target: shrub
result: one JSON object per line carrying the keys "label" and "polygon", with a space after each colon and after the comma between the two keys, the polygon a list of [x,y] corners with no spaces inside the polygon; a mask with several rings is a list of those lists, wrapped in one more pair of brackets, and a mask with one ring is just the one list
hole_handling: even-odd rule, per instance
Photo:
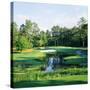
{"label": "shrub", "polygon": [[32,47],[32,42],[31,44],[27,37],[23,36],[20,36],[17,41],[16,44],[16,49],[22,51],[23,49],[27,49]]}

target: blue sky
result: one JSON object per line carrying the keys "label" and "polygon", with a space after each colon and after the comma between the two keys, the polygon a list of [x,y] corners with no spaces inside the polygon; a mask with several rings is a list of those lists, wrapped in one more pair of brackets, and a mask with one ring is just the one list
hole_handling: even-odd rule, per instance
{"label": "blue sky", "polygon": [[72,5],[68,5],[52,4],[33,3],[27,2],[29,3],[25,2],[14,2],[14,21],[19,25],[24,24],[26,19],[30,19],[32,22],[36,22],[40,28],[42,30],[51,29],[53,25],[58,25],[62,27],[66,26],[66,27],[70,28],[74,26],[75,25],[77,25],[77,23],[80,19],[81,17],[85,17],[87,20],[88,10],[87,6],[82,6]]}

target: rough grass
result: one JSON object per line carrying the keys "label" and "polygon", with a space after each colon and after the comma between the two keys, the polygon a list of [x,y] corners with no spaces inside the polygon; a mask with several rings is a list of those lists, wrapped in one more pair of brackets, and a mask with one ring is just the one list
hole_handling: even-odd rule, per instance
{"label": "rough grass", "polygon": [[45,72],[40,70],[40,67],[32,67],[34,68],[29,68],[16,71],[18,72],[12,73],[13,75],[13,86],[14,88],[27,87],[32,87],[47,86],[60,85],[64,85],[79,84],[83,84],[87,83],[87,78],[88,80],[87,75],[87,68],[61,68],[51,73],[48,72],[48,73]]}
{"label": "rough grass", "polygon": [[[30,87],[45,86],[62,85],[80,84],[88,83],[87,82],[87,68],[83,67],[85,68],[70,68],[70,67],[63,69],[65,68],[58,69],[54,71],[56,72],[48,73],[44,72],[46,71],[41,71],[41,66],[45,64],[45,61],[46,53],[40,52],[40,50],[33,49],[33,50],[29,51],[31,50],[26,50],[22,52],[12,53],[12,60],[14,64],[15,62],[19,64],[19,62],[23,64],[28,63],[29,63],[32,65],[28,68],[17,67],[13,68],[12,76],[14,77],[12,79],[13,83],[12,87],[18,88],[21,87]],[[76,52],[77,50],[81,50],[86,52],[87,50],[87,48],[83,48],[69,47],[57,46],[59,47],[48,47],[48,48],[56,50],[57,52],[69,55],[69,56],[68,56],[64,58],[64,62],[67,64],[73,64],[71,65],[76,64],[87,63],[87,56],[80,56],[76,54]],[[74,56],[70,56],[71,54]],[[44,47],[41,48],[44,49]]]}
{"label": "rough grass", "polygon": [[30,87],[34,87],[45,86],[49,86],[62,85],[66,85],[79,84],[86,84],[87,82],[87,75],[73,75],[71,76],[64,76],[59,78],[61,79],[57,80],[33,80],[29,81],[28,79],[26,82],[26,80],[13,83],[12,87],[17,88]]}
{"label": "rough grass", "polygon": [[37,67],[35,67],[23,69],[22,70],[18,69],[19,70],[15,69],[14,68],[14,73],[11,73],[14,75],[14,79],[15,81],[28,80],[57,80],[61,78],[63,76],[78,75],[86,75],[87,73],[87,68],[62,68],[58,69],[51,73],[43,71],[42,72],[39,66]]}

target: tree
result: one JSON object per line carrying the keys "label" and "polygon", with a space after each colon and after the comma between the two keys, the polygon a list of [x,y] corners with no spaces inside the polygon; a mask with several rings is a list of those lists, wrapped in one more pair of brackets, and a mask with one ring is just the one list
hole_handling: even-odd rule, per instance
{"label": "tree", "polygon": [[75,26],[72,28],[71,29],[71,36],[70,34],[71,38],[71,46],[79,46],[80,48],[81,45],[79,37],[79,32],[78,34],[79,28]]}
{"label": "tree", "polygon": [[31,34],[32,38],[33,47],[35,47],[39,46],[40,33],[40,28],[39,30],[38,23],[37,25],[34,21],[32,24],[32,36]]}
{"label": "tree", "polygon": [[54,26],[51,28],[52,32],[52,36],[54,43],[55,41],[55,46],[57,46],[59,41],[58,40],[59,38],[57,37],[61,34],[59,33],[60,27],[58,25],[56,26]]}
{"label": "tree", "polygon": [[18,48],[16,49],[21,50],[25,48],[25,49],[28,48],[42,46],[62,46],[60,45],[65,46],[81,46],[79,47],[83,46],[83,47],[87,46],[87,30],[88,24],[86,19],[82,17],[78,23],[78,26],[74,26],[73,28],[61,27],[58,25],[52,27],[51,30],[52,31],[46,30],[46,32],[42,31],[40,31],[40,29],[37,23],[33,22],[31,20],[27,20],[26,19],[25,24],[22,24],[19,29],[17,25],[16,23],[12,23],[11,26],[11,31],[12,39],[11,37],[12,45],[12,46]]}
{"label": "tree", "polygon": [[51,32],[48,30],[46,30],[46,34],[47,40],[47,46],[51,45],[52,44],[51,41],[52,37],[51,39]]}
{"label": "tree", "polygon": [[17,32],[19,32],[18,37],[18,39],[16,43],[16,48],[17,50],[21,50],[22,52],[23,49],[27,49],[32,47],[33,46],[32,41],[32,36],[31,38],[32,31],[31,33],[32,29],[32,22],[30,20],[26,20],[25,24],[22,24],[20,27],[19,31]]}
{"label": "tree", "polygon": [[37,47],[39,44],[39,34],[40,28],[39,30],[38,24],[34,23],[36,22],[31,22],[30,20],[26,20],[25,25],[23,24],[21,25],[20,30],[21,35],[23,35],[29,39],[29,42],[33,44],[33,47]]}
{"label": "tree", "polygon": [[46,46],[48,41],[47,42],[47,37],[45,32],[43,31],[41,31],[40,34],[39,46]]}
{"label": "tree", "polygon": [[83,48],[85,45],[85,39],[87,36],[87,20],[83,17],[79,19],[81,20],[78,22],[79,28],[80,42],[81,40],[82,44]]}
{"label": "tree", "polygon": [[24,36],[19,36],[18,40],[16,44],[16,49],[22,51],[24,49],[32,48],[32,44],[29,42],[28,38],[27,38]]}
{"label": "tree", "polygon": [[11,25],[11,41],[12,47],[11,45],[12,48],[16,47],[16,44],[18,36],[18,25],[14,22],[12,22]]}
{"label": "tree", "polygon": [[32,41],[33,40],[32,35],[32,22],[30,20],[26,20],[24,25],[23,23],[20,27],[20,36],[24,36],[27,40],[28,39],[29,44],[33,46]]}

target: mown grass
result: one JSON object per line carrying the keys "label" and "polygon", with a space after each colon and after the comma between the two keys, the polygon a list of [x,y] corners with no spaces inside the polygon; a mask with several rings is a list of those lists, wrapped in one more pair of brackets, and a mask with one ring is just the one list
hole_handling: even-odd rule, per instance
{"label": "mown grass", "polygon": [[26,60],[24,59],[29,57],[31,59],[36,59],[40,58],[38,59],[45,57],[45,53],[40,52],[36,50],[35,50],[31,52],[27,52],[15,53],[12,54],[13,60]]}
{"label": "mown grass", "polygon": [[[47,48],[51,48],[54,49],[54,48],[58,49],[56,48],[61,49],[69,49],[82,50],[87,50],[87,48],[79,47],[74,47],[62,46],[49,46],[51,47],[48,46]],[[38,48],[44,49],[47,47],[39,47]]]}
{"label": "mown grass", "polygon": [[[17,63],[20,66],[20,65],[25,64],[30,64],[29,67],[25,67],[23,68],[22,66],[20,67],[13,67],[13,72],[11,73],[13,77],[12,78],[13,84],[12,86],[17,88],[22,87],[28,87],[45,86],[62,85],[77,84],[82,84],[87,83],[87,67],[81,67],[77,68],[77,66],[75,67],[70,67],[70,66],[63,68],[65,67],[61,67],[57,69],[56,68],[54,72],[48,73],[43,70],[42,72],[41,67],[46,64],[46,53],[40,52],[42,50],[38,49],[33,49],[33,50],[29,52],[30,51],[28,50],[26,50],[23,52],[12,53],[12,59],[13,63]],[[68,55],[64,57],[64,64],[70,65],[68,64],[77,65],[83,64],[81,63],[87,64],[87,56],[86,51],[87,53],[87,48],[77,48],[73,47],[75,48],[69,47],[63,47],[59,46],[61,47],[48,47],[49,49],[53,49],[55,50],[62,55],[62,53],[66,55]],[[76,50],[77,51],[80,50],[84,51],[86,55],[85,56],[81,56],[76,54]],[[42,49],[44,49],[43,46]],[[27,52],[25,51],[29,51],[28,52]]]}
{"label": "mown grass", "polygon": [[74,64],[78,65],[83,64],[87,64],[87,56],[69,56],[64,58],[64,63],[67,64]]}
{"label": "mown grass", "polygon": [[18,63],[16,64],[20,64],[23,63],[21,64],[25,63],[33,65],[39,65],[44,63],[46,61],[43,61],[46,55],[45,53],[39,52],[36,50],[31,51],[33,52],[28,52],[14,53],[12,54],[12,58],[13,64]]}
{"label": "mown grass", "polygon": [[[87,51],[87,48],[77,47],[72,47],[60,46],[52,46],[50,47],[46,47],[49,49],[54,49],[58,51],[59,52],[63,52],[74,53],[79,50],[83,51]],[[45,47],[38,47],[41,49],[45,49]]]}

